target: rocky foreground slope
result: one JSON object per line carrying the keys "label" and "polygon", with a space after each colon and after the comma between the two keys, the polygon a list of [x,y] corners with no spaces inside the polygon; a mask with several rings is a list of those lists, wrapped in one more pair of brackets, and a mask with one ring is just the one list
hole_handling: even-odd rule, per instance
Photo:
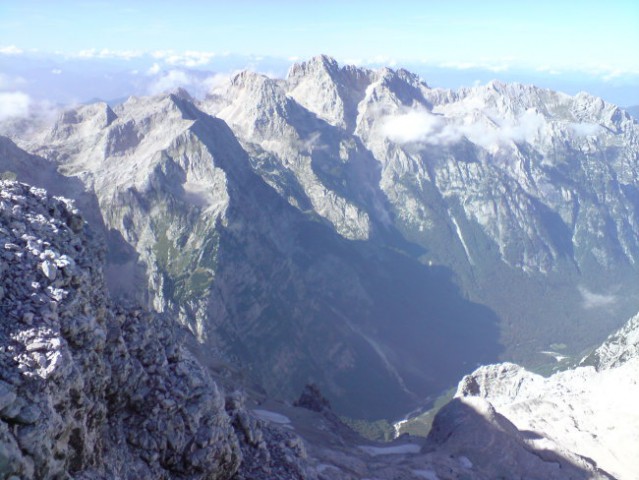
{"label": "rocky foreground slope", "polygon": [[226,399],[206,371],[181,344],[179,331],[174,323],[142,310],[112,305],[108,299],[102,273],[105,249],[101,241],[92,234],[74,207],[62,198],[51,198],[44,190],[4,181],[0,185],[0,287],[1,309],[0,336],[0,478],[25,479],[67,478],[187,478],[192,479],[263,478],[250,473],[254,467],[249,456],[259,457],[262,473],[267,476],[273,467],[281,478],[301,478],[300,453],[293,444],[287,447],[287,433],[263,432],[257,419],[250,418],[239,396],[230,394]]}
{"label": "rocky foreground slope", "polygon": [[[50,197],[44,190],[13,182],[0,182],[0,273],[0,478],[9,480],[66,478],[89,479],[310,479],[460,479],[527,478],[552,479],[609,478],[590,462],[564,449],[549,455],[544,446],[535,444],[489,407],[486,412],[468,410],[464,417],[440,415],[436,423],[438,429],[427,442],[406,437],[387,445],[367,443],[337,421],[315,389],[308,389],[295,407],[269,402],[248,408],[241,392],[222,392],[206,370],[183,346],[176,324],[142,310],[113,304],[108,298],[103,278],[104,247],[68,200]],[[485,450],[485,438],[491,438],[491,448]]]}

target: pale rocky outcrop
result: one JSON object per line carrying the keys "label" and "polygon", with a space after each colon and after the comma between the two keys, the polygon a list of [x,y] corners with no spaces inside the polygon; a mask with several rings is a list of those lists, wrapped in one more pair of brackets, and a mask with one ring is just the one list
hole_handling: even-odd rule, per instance
{"label": "pale rocky outcrop", "polygon": [[[639,395],[639,334],[638,317],[634,317],[575,368],[560,372],[546,378],[528,371],[520,366],[508,363],[481,367],[460,382],[454,403],[446,407],[448,412],[475,408],[479,403],[519,429],[520,442],[528,449],[542,449],[572,460],[573,465],[582,465],[586,462],[615,478],[628,480],[636,478],[639,468],[635,449],[639,442],[639,416],[636,409],[636,400]],[[488,441],[483,437],[475,442],[475,447]],[[443,425],[451,425],[446,419],[440,419]]]}

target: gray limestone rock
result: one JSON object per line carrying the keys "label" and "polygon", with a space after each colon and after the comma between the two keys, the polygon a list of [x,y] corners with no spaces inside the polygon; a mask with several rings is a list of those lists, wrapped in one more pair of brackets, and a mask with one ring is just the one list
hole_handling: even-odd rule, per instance
{"label": "gray limestone rock", "polygon": [[[65,476],[80,478],[198,478],[207,479],[230,478],[237,471],[241,458],[238,441],[224,406],[224,397],[203,368],[181,347],[175,324],[145,311],[112,306],[107,297],[102,273],[104,247],[66,203],[50,197],[43,191],[17,183],[1,183],[0,188],[0,205],[13,213],[2,218],[1,240],[15,254],[2,260],[5,272],[1,281],[5,293],[0,336],[0,478],[59,478]],[[33,293],[38,276],[54,287],[45,294]],[[75,284],[72,278],[83,278]]]}

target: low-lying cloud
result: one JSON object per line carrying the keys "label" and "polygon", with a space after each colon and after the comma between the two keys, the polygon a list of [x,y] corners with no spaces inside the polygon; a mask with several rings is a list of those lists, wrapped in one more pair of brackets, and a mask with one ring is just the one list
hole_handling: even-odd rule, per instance
{"label": "low-lying cloud", "polygon": [[418,108],[405,111],[396,115],[386,117],[382,122],[382,134],[395,143],[402,144],[418,143],[436,145],[445,145],[454,143],[465,137],[470,141],[484,148],[493,148],[502,144],[528,142],[532,141],[544,126],[546,122],[543,116],[532,109],[525,112],[514,120],[503,121],[496,123],[486,116],[471,124],[459,123],[460,120],[447,118],[442,115],[434,114],[423,108]]}
{"label": "low-lying cloud", "polygon": [[31,103],[31,99],[27,94],[20,92],[0,92],[0,121],[11,118],[24,117],[28,116]]}
{"label": "low-lying cloud", "polygon": [[20,55],[24,53],[24,51],[20,48],[14,45],[10,45],[8,46],[4,46],[0,47],[0,54],[5,55]]}
{"label": "low-lying cloud", "polygon": [[453,125],[447,124],[443,117],[432,114],[424,109],[414,109],[392,116],[386,117],[382,122],[382,131],[385,136],[392,141],[399,144],[420,143],[434,144],[451,143],[457,140],[461,137],[461,133],[457,131]]}
{"label": "low-lying cloud", "polygon": [[602,125],[591,123],[576,123],[572,122],[574,123],[570,123],[570,127],[575,135],[582,137],[592,136],[600,133],[603,129]]}
{"label": "low-lying cloud", "polygon": [[25,86],[27,82],[23,77],[11,75],[0,73],[0,90],[20,90]]}
{"label": "low-lying cloud", "polygon": [[582,297],[582,307],[585,309],[591,309],[607,307],[611,306],[617,302],[617,296],[613,294],[600,294],[592,292],[583,286],[578,287],[580,293]]}

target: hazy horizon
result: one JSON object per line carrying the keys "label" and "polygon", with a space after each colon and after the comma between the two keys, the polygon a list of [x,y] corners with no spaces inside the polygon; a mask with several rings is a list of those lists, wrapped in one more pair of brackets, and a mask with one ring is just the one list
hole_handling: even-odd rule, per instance
{"label": "hazy horizon", "polygon": [[230,3],[217,1],[146,2],[64,0],[59,2],[29,2],[7,1],[0,5],[0,94],[4,104],[0,118],[26,112],[38,102],[67,105],[99,99],[111,102],[130,95],[144,95],[182,86],[196,95],[204,93],[222,77],[244,68],[283,78],[291,64],[325,53],[344,63],[371,68],[385,67],[410,69],[432,87],[454,88],[484,84],[491,80],[531,84],[572,94],[585,91],[623,107],[639,105],[639,59],[636,53],[639,42],[639,5],[629,1],[601,2],[553,2],[453,1],[339,2],[331,0],[309,4],[280,0],[269,3],[249,0]]}

